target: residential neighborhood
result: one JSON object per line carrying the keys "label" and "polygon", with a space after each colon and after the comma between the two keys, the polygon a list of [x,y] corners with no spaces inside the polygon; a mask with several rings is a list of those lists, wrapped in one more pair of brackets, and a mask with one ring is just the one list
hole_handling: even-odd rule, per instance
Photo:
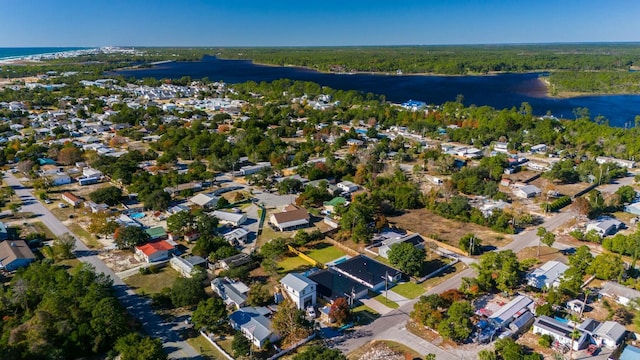
{"label": "residential neighborhood", "polygon": [[[6,293],[16,294],[15,285],[24,273],[50,263],[72,272],[86,262],[111,278],[130,319],[142,331],[160,333],[181,351],[204,352],[208,347],[216,357],[273,359],[297,354],[308,346],[322,345],[353,357],[383,340],[403,345],[397,352],[416,359],[507,358],[505,347],[523,359],[608,359],[635,352],[640,314],[640,285],[636,263],[638,252],[638,175],[635,161],[580,152],[569,143],[543,142],[544,136],[487,138],[483,141],[466,138],[467,120],[452,118],[446,126],[426,122],[469,110],[458,104],[428,105],[421,101],[375,105],[396,115],[425,122],[424,127],[387,121],[360,107],[368,101],[358,95],[338,99],[335,91],[285,83],[277,85],[239,85],[186,79],[182,82],[129,81],[118,77],[75,81],[51,73],[37,84],[67,82],[83,96],[57,94],[55,103],[40,106],[25,100],[0,103],[3,185],[0,230],[0,269]],[[529,116],[532,123],[560,126],[560,120]],[[145,318],[125,301],[141,301]],[[37,91],[23,83],[15,83],[19,90]]]}

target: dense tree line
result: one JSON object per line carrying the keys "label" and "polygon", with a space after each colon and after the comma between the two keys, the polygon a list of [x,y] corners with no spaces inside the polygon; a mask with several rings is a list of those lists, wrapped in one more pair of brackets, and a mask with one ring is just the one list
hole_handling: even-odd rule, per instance
{"label": "dense tree line", "polygon": [[4,359],[46,359],[79,358],[110,350],[118,339],[131,332],[131,323],[112,292],[110,279],[102,274],[96,274],[92,268],[87,265],[79,266],[70,272],[65,269],[45,262],[33,264],[17,273],[7,288],[0,291],[0,314],[3,320],[0,326],[2,333],[0,340],[0,357]]}

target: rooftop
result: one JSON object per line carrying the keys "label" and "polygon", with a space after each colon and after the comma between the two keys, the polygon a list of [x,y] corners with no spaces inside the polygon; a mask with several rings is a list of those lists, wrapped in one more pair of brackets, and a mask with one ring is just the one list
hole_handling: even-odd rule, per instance
{"label": "rooftop", "polygon": [[393,277],[399,274],[400,271],[365,256],[360,255],[351,258],[341,263],[334,266],[338,271],[348,274],[361,280],[373,286],[385,280],[385,276]]}
{"label": "rooftop", "polygon": [[149,256],[159,251],[169,251],[174,249],[174,246],[163,240],[155,242],[152,242],[135,247],[146,255]]}
{"label": "rooftop", "polygon": [[303,275],[295,273],[290,273],[283,277],[280,281],[281,284],[285,285],[297,292],[300,292],[307,287],[311,285],[317,285],[317,283]]}
{"label": "rooftop", "polygon": [[24,240],[8,240],[6,241],[0,242],[0,268],[18,259],[36,259],[33,253]]}

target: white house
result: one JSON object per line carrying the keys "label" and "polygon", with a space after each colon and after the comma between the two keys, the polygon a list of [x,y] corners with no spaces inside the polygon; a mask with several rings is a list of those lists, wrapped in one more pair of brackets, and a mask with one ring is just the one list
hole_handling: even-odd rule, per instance
{"label": "white house", "polygon": [[592,337],[598,345],[613,349],[623,342],[626,336],[626,328],[620,324],[616,322],[612,321],[606,321],[599,325],[593,333]]}
{"label": "white house", "polygon": [[242,282],[232,280],[228,278],[216,277],[211,282],[211,287],[214,292],[219,295],[222,300],[228,305],[231,305],[238,309],[245,305],[248,296],[249,288],[247,285]]}
{"label": "white house", "polygon": [[219,199],[220,198],[210,194],[205,194],[201,193],[194,196],[189,199],[189,201],[195,205],[205,208],[215,208],[217,205]]}
{"label": "white house", "polygon": [[246,244],[249,232],[246,229],[242,228],[236,228],[224,234],[223,235],[224,239],[228,242],[234,246]]}
{"label": "white house", "polygon": [[518,295],[512,300],[508,303],[504,305],[496,311],[490,316],[490,320],[498,327],[503,328],[507,327],[511,322],[523,313],[528,310],[533,310],[534,301],[530,298],[524,295]]}
{"label": "white house", "polygon": [[547,151],[547,147],[546,144],[539,144],[532,146],[531,149],[530,149],[532,153],[543,153]]}
{"label": "white house", "polygon": [[241,176],[245,176],[260,172],[260,171],[264,169],[268,169],[272,168],[270,162],[260,162],[256,164],[244,166],[239,169],[239,172]]}
{"label": "white house", "polygon": [[618,303],[622,305],[627,306],[630,302],[632,300],[636,298],[640,298],[640,291],[633,289],[627,287],[614,282],[607,281],[602,284],[602,288],[599,292],[599,295],[611,298]]}
{"label": "white house", "polygon": [[606,219],[599,221],[594,222],[587,224],[586,229],[587,232],[594,231],[601,237],[604,237],[608,235],[612,235],[616,233],[616,232],[624,227],[624,225],[620,220],[609,218],[611,219]]}
{"label": "white house", "polygon": [[513,192],[514,196],[516,196],[520,198],[529,198],[537,196],[541,194],[541,190],[537,187],[533,185],[526,185],[514,189]]}
{"label": "white house", "polygon": [[378,251],[378,255],[388,259],[388,254],[394,244],[397,244],[406,242],[411,244],[417,248],[424,248],[424,240],[420,234],[415,233],[415,234],[404,235],[400,237],[382,240],[380,248],[379,246]]}
{"label": "white house", "polygon": [[69,184],[72,182],[71,178],[68,174],[64,173],[59,173],[54,175],[50,178],[52,187],[53,186],[57,186]]}
{"label": "white house", "polygon": [[528,285],[539,289],[555,287],[559,284],[560,279],[564,273],[568,268],[568,266],[558,261],[549,261],[540,267],[527,274],[526,278]]}
{"label": "white house", "polygon": [[238,226],[242,224],[247,221],[247,215],[243,213],[235,213],[215,210],[210,214],[217,218],[218,218],[221,224],[229,224],[233,226]]}
{"label": "white house", "polygon": [[138,246],[135,247],[135,255],[142,260],[148,263],[160,261],[168,259],[170,254],[174,251],[174,246],[163,240],[153,242]]}
{"label": "white house", "polygon": [[243,307],[229,315],[229,322],[232,327],[239,331],[257,347],[261,348],[268,340],[271,344],[280,338],[272,331],[271,322],[267,316],[272,312],[268,309],[263,307]]}
{"label": "white house", "polygon": [[310,306],[314,306],[316,303],[316,289],[317,283],[300,274],[290,273],[280,280],[280,283],[289,297],[298,309],[302,309],[303,310]]}
{"label": "white house", "polygon": [[285,208],[283,212],[277,213],[272,214],[269,220],[270,223],[281,231],[287,231],[296,229],[305,228],[309,226],[310,218],[309,214],[306,209],[297,207],[293,205],[290,205]]}
{"label": "white house", "polygon": [[199,256],[192,256],[185,258],[173,256],[169,263],[172,268],[179,272],[182,276],[190,278],[194,270],[198,267],[204,268],[206,266],[207,260]]}
{"label": "white house", "polygon": [[625,167],[630,169],[635,167],[635,161],[626,160],[622,159],[619,159],[611,157],[598,156],[595,161],[599,164],[609,163],[613,163],[621,167]]}
{"label": "white house", "polygon": [[359,188],[360,187],[356,184],[352,182],[348,181],[343,181],[339,183],[338,182],[337,187],[340,189],[345,192],[351,193],[357,191]]}
{"label": "white house", "polygon": [[556,320],[547,316],[541,316],[534,322],[533,329],[533,333],[541,335],[549,335],[560,344],[570,348],[573,346],[573,350],[577,351],[583,348],[587,341],[588,335],[584,332],[576,329],[580,335],[577,339],[572,339],[571,336],[575,328],[567,323]]}

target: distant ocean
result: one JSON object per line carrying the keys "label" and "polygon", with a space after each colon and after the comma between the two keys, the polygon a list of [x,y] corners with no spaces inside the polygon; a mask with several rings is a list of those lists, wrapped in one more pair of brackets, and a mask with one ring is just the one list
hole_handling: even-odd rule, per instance
{"label": "distant ocean", "polygon": [[42,47],[28,48],[0,48],[0,60],[11,58],[22,57],[26,56],[35,55],[55,53],[86,49],[88,48],[83,47]]}

